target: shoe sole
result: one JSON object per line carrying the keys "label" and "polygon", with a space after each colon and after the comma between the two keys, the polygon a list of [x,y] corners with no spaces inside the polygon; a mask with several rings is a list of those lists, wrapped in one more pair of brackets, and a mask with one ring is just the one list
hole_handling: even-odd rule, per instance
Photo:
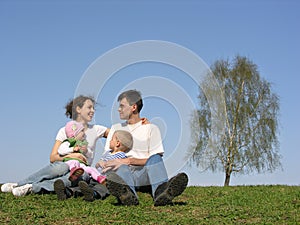
{"label": "shoe sole", "polygon": [[132,192],[130,188],[123,180],[123,179],[116,174],[109,174],[106,179],[106,184],[107,188],[112,195],[118,198],[123,205],[128,205],[126,206],[134,205],[138,205],[139,203],[137,197]]}
{"label": "shoe sole", "polygon": [[178,196],[186,189],[188,182],[188,178],[186,174],[185,173],[181,173],[170,179],[168,186],[165,191],[160,194],[155,200],[154,206],[162,206],[171,204],[173,199],[177,196]]}
{"label": "shoe sole", "polygon": [[82,168],[78,168],[69,176],[69,180],[73,182],[77,180],[81,175],[82,177],[83,172],[84,174],[84,169]]}
{"label": "shoe sole", "polygon": [[94,194],[93,196],[94,191],[90,188],[86,182],[80,181],[78,185],[81,191],[84,196],[83,198],[85,201],[89,201],[90,202],[94,201]]}
{"label": "shoe sole", "polygon": [[65,189],[66,191],[65,186],[62,180],[56,180],[54,183],[54,190],[57,195],[58,200],[66,200],[67,196],[65,191]]}

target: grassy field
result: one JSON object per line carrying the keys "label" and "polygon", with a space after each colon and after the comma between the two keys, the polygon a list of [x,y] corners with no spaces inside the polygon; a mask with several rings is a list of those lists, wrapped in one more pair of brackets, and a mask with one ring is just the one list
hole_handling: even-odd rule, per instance
{"label": "grassy field", "polygon": [[109,196],[106,200],[99,200],[92,202],[86,202],[79,198],[72,198],[65,201],[58,201],[55,195],[29,195],[24,197],[16,198],[10,193],[0,193],[0,224],[113,224],[300,224],[300,186],[287,186],[276,185],[272,186],[244,186],[222,187],[188,187],[182,195],[174,199],[174,206],[154,207],[152,199],[149,194],[139,193],[140,204],[137,206],[122,206],[118,205],[116,200],[113,196]]}

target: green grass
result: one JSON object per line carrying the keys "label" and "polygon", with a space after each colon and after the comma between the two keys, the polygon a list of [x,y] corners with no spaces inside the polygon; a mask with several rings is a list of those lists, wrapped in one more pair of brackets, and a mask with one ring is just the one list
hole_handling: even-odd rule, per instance
{"label": "green grass", "polygon": [[300,186],[287,186],[276,185],[272,186],[244,186],[222,187],[188,187],[182,195],[174,199],[174,206],[154,207],[152,198],[149,194],[139,193],[140,206],[129,206],[131,207],[117,205],[117,201],[113,196],[109,196],[106,200],[99,200],[92,202],[86,202],[79,198],[72,198],[65,201],[58,201],[55,195],[30,195],[23,197],[16,198],[10,193],[0,193],[0,224],[300,224]]}

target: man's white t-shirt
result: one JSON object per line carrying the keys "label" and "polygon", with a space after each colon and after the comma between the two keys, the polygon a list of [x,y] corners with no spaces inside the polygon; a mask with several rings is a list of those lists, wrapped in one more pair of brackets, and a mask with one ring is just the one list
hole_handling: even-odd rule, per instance
{"label": "man's white t-shirt", "polygon": [[141,159],[149,158],[151,156],[155,154],[163,154],[164,152],[159,128],[155,124],[150,124],[142,125],[142,121],[135,124],[122,123],[114,124],[111,128],[106,141],[105,148],[105,152],[109,150],[109,144],[113,134],[117,130],[124,130],[128,131],[132,134],[133,138],[133,147],[127,154],[126,152],[127,157],[131,157]]}
{"label": "man's white t-shirt", "polygon": [[[86,131],[85,130],[86,139],[88,143],[88,150],[86,154],[84,155],[87,157],[87,161],[88,165],[91,165],[93,161],[95,153],[96,143],[98,139],[104,136],[105,132],[107,129],[108,128],[100,125],[88,125],[88,127]],[[58,140],[62,142],[67,138],[65,131],[65,127],[62,127],[58,132],[57,137],[56,135],[56,140]]]}

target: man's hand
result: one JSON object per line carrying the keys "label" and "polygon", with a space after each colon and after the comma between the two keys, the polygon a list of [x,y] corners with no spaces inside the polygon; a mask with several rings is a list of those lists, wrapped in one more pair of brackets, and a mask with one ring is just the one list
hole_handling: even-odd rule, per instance
{"label": "man's hand", "polygon": [[118,159],[110,160],[104,163],[104,167],[101,168],[103,168],[102,172],[104,173],[111,169],[115,171],[116,170],[122,165],[124,164],[127,165],[129,164],[129,159],[127,158],[123,159]]}
{"label": "man's hand", "polygon": [[150,122],[147,118],[143,117],[142,119],[141,117],[142,125],[144,125],[150,124]]}
{"label": "man's hand", "polygon": [[103,169],[104,167],[105,169],[106,162],[101,160],[99,160],[96,164],[95,166],[98,170],[99,167]]}

